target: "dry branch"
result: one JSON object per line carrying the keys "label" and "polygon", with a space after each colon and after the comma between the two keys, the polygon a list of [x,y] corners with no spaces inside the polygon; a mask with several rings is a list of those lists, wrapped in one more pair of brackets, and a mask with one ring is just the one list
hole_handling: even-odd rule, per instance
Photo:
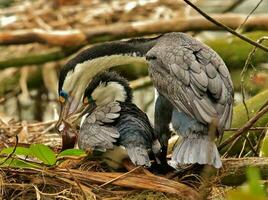
{"label": "dry branch", "polygon": [[[183,184],[158,176],[150,176],[143,174],[132,173],[125,176],[120,179],[111,182],[111,184],[123,187],[146,190],[150,190],[168,193],[174,194],[183,199],[192,200],[200,199],[198,193],[193,189]],[[7,173],[15,173],[18,175],[26,175],[31,176],[39,174],[43,176],[44,178],[49,177],[53,177],[55,180],[64,178],[72,180],[74,176],[81,184],[86,184],[95,183],[102,184],[110,181],[115,179],[120,176],[122,176],[122,173],[104,172],[80,171],[80,170],[67,170],[63,169],[43,170],[43,171],[32,169],[34,170],[18,170],[7,168],[2,168],[3,172]],[[72,175],[71,176],[70,172],[71,171]]]}
{"label": "dry branch", "polygon": [[[175,31],[178,32],[208,30],[221,30],[221,28],[203,18],[204,17],[196,16],[198,17],[180,18],[169,20],[148,21],[128,23],[119,23],[111,25],[101,26],[83,30],[53,31],[47,31],[38,29],[13,31],[4,31],[0,33],[0,45],[17,44],[23,44],[36,42],[60,46],[70,46],[81,45],[87,43],[93,43],[107,41],[124,38],[133,37],[149,34],[156,34]],[[215,14],[210,17],[220,22],[233,29],[236,29],[245,19],[246,15],[236,14],[223,14],[219,15]],[[268,30],[268,15],[255,15],[251,17],[243,27],[246,30]]]}

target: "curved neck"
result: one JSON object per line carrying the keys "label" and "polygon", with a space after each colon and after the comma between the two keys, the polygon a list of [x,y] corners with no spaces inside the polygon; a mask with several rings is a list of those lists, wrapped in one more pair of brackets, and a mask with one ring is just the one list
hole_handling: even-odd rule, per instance
{"label": "curved neck", "polygon": [[62,70],[60,74],[59,85],[59,90],[72,91],[76,94],[73,94],[75,98],[80,99],[86,87],[91,80],[95,76],[99,73],[103,71],[112,67],[121,65],[128,64],[135,62],[146,62],[145,57],[146,53],[156,44],[157,40],[160,36],[155,38],[145,39],[134,39],[126,41],[120,41],[105,43],[98,45],[92,47],[83,51],[67,63]]}

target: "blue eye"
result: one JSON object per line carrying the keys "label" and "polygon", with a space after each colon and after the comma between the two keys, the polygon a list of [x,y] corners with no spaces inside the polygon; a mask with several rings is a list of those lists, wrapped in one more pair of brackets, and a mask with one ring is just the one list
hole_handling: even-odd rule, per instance
{"label": "blue eye", "polygon": [[65,99],[69,98],[68,97],[68,95],[65,91],[61,90],[59,94],[59,96],[63,97]]}

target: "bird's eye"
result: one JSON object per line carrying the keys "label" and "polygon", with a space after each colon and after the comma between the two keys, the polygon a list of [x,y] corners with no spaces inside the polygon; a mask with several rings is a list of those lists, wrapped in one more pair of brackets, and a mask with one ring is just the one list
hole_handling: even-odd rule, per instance
{"label": "bird's eye", "polygon": [[86,96],[83,100],[83,104],[87,105],[89,102],[88,98]]}
{"label": "bird's eye", "polygon": [[59,97],[59,102],[64,103],[68,97],[68,94],[62,90],[61,92],[60,90]]}

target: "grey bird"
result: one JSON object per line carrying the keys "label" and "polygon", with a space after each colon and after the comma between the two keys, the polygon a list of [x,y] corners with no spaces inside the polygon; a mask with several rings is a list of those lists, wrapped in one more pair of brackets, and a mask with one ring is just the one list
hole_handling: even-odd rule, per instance
{"label": "grey bird", "polygon": [[[78,145],[80,149],[90,149],[105,152],[108,150],[112,151],[121,146],[126,152],[125,157],[129,157],[132,162],[136,165],[150,167],[151,164],[149,155],[157,154],[160,150],[160,144],[155,136],[147,115],[134,104],[132,102],[132,92],[127,80],[120,76],[114,72],[105,72],[94,77],[87,87],[84,94],[83,101],[88,108],[85,113],[81,122],[81,128],[78,135]],[[123,155],[117,155],[118,152],[125,152],[116,150],[113,153],[109,152],[109,156],[117,157]]]}
{"label": "grey bird", "polygon": [[[63,128],[64,120],[68,115],[73,113],[79,106],[82,94],[88,83],[95,75],[104,70],[115,66],[140,61],[147,63],[149,67],[149,74],[157,91],[158,95],[155,106],[155,131],[158,136],[162,146],[162,160],[166,155],[167,147],[170,136],[169,124],[171,123],[176,132],[182,137],[182,142],[176,146],[172,154],[170,165],[176,168],[178,164],[186,164],[195,163],[212,165],[217,168],[221,167],[221,160],[214,140],[214,136],[221,136],[226,128],[230,127],[232,119],[233,99],[233,86],[228,69],[217,53],[207,46],[188,35],[183,33],[167,33],[154,38],[149,38],[133,39],[126,41],[119,41],[109,42],[94,46],[83,51],[68,62],[60,73],[59,88],[59,93],[62,98],[67,99],[62,104],[61,115],[57,126]],[[72,140],[72,136],[62,133],[67,145]],[[214,127],[216,134],[211,134],[210,127]]]}

